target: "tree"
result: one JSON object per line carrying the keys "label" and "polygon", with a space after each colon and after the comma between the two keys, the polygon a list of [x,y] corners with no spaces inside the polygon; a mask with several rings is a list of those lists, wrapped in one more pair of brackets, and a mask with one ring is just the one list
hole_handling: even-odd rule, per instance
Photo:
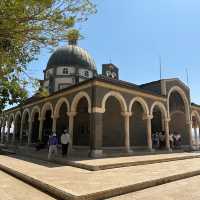
{"label": "tree", "polygon": [[0,111],[4,108],[6,104],[11,104],[21,102],[27,97],[27,92],[25,89],[27,81],[24,77],[26,70],[26,65],[34,59],[39,53],[41,48],[52,47],[56,46],[59,42],[70,38],[68,31],[70,31],[79,35],[79,31],[74,31],[74,27],[77,23],[81,23],[87,20],[89,15],[96,13],[96,6],[89,0],[8,0],[1,0],[0,3]]}

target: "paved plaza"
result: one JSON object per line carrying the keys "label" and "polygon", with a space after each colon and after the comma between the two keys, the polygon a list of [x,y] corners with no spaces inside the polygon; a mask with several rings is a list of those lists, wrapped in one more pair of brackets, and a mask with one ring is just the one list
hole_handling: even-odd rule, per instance
{"label": "paved plaza", "polygon": [[[187,178],[193,176],[200,175],[200,158],[194,158],[174,161],[150,164],[108,169],[107,170],[91,171],[74,167],[55,164],[22,157],[20,159],[8,156],[0,155],[0,168],[6,170],[12,170],[8,172],[16,172],[20,175],[31,178],[30,181],[36,181],[36,183],[54,190],[58,193],[61,193],[67,198],[73,199],[78,197],[78,199],[98,199],[107,198],[146,188],[181,179]],[[113,161],[112,163],[121,161],[125,162],[136,159],[141,159],[141,157],[134,156],[136,157],[109,158],[104,160],[104,165],[107,159],[109,164]],[[180,154],[176,157],[185,156],[189,154],[192,156],[200,154],[197,153],[184,153]],[[166,157],[168,155],[156,155],[150,159],[157,159],[162,156]],[[102,160],[93,160],[93,163],[102,163]],[[170,154],[171,156],[175,156],[175,154]]]}
{"label": "paved plaza", "polygon": [[189,178],[162,185],[150,188],[136,192],[107,199],[108,200],[199,200],[200,198],[199,186],[200,184],[200,176]]}
{"label": "paved plaza", "polygon": [[55,200],[55,199],[48,195],[21,181],[1,171],[0,172],[0,200]]}

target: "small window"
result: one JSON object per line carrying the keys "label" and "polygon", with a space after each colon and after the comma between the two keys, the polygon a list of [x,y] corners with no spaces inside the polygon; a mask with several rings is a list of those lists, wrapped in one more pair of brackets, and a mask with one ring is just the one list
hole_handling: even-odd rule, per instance
{"label": "small window", "polygon": [[49,79],[50,73],[51,72],[47,72],[46,75],[46,79]]}
{"label": "small window", "polygon": [[85,76],[88,77],[89,77],[89,72],[87,71],[85,71]]}
{"label": "small window", "polygon": [[63,74],[68,74],[69,72],[68,73],[68,68],[63,68]]}
{"label": "small window", "polygon": [[112,75],[111,71],[106,71],[107,78],[108,77],[110,77],[111,79]]}

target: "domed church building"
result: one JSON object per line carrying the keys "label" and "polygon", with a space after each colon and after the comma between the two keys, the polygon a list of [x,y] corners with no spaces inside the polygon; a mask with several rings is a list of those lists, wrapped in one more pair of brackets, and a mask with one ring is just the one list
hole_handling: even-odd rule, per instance
{"label": "domed church building", "polygon": [[198,149],[200,136],[199,132],[200,122],[200,106],[190,102],[190,89],[183,82],[176,78],[170,79],[164,79],[140,85],[133,84],[119,79],[119,69],[112,63],[102,65],[102,74],[97,73],[95,62],[89,53],[80,47],[75,43],[70,43],[68,46],[60,47],[51,55],[44,71],[44,80],[41,81],[41,86],[47,89],[49,93],[47,97],[42,97],[36,94],[31,97],[23,104],[4,111],[0,119],[1,142],[10,145],[16,144],[20,146],[25,146],[32,147],[39,142],[46,144],[52,131],[56,131],[59,139],[64,130],[68,129],[72,139],[71,150],[79,152],[84,151],[89,153],[88,155],[92,157],[98,157],[105,156],[107,152],[117,150],[117,152],[130,154],[135,151],[154,151],[161,148],[155,142],[155,133],[162,133],[164,139],[162,149],[172,151],[173,146],[170,146],[170,134],[180,135],[181,139],[180,149]]}

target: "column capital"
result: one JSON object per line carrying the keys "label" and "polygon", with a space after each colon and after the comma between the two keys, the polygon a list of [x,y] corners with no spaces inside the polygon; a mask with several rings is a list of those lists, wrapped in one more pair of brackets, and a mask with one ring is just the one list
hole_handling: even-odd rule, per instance
{"label": "column capital", "polygon": [[92,113],[104,113],[105,112],[105,108],[97,107],[93,107],[92,109]]}
{"label": "column capital", "polygon": [[77,112],[67,112],[67,114],[69,117],[73,117],[76,116]]}
{"label": "column capital", "polygon": [[165,122],[168,122],[172,119],[169,118],[164,119]]}
{"label": "column capital", "polygon": [[152,120],[153,119],[153,115],[144,115],[143,118],[143,120]]}
{"label": "column capital", "polygon": [[59,117],[59,115],[52,115],[51,118],[54,119],[58,119]]}
{"label": "column capital", "polygon": [[132,112],[121,112],[121,115],[125,117],[129,117],[132,116]]}
{"label": "column capital", "polygon": [[190,120],[185,123],[188,125],[192,125],[193,121],[191,120]]}
{"label": "column capital", "polygon": [[28,123],[31,123],[35,120],[30,119],[29,118]]}
{"label": "column capital", "polygon": [[38,120],[40,121],[44,121],[45,119],[45,117],[39,117]]}

